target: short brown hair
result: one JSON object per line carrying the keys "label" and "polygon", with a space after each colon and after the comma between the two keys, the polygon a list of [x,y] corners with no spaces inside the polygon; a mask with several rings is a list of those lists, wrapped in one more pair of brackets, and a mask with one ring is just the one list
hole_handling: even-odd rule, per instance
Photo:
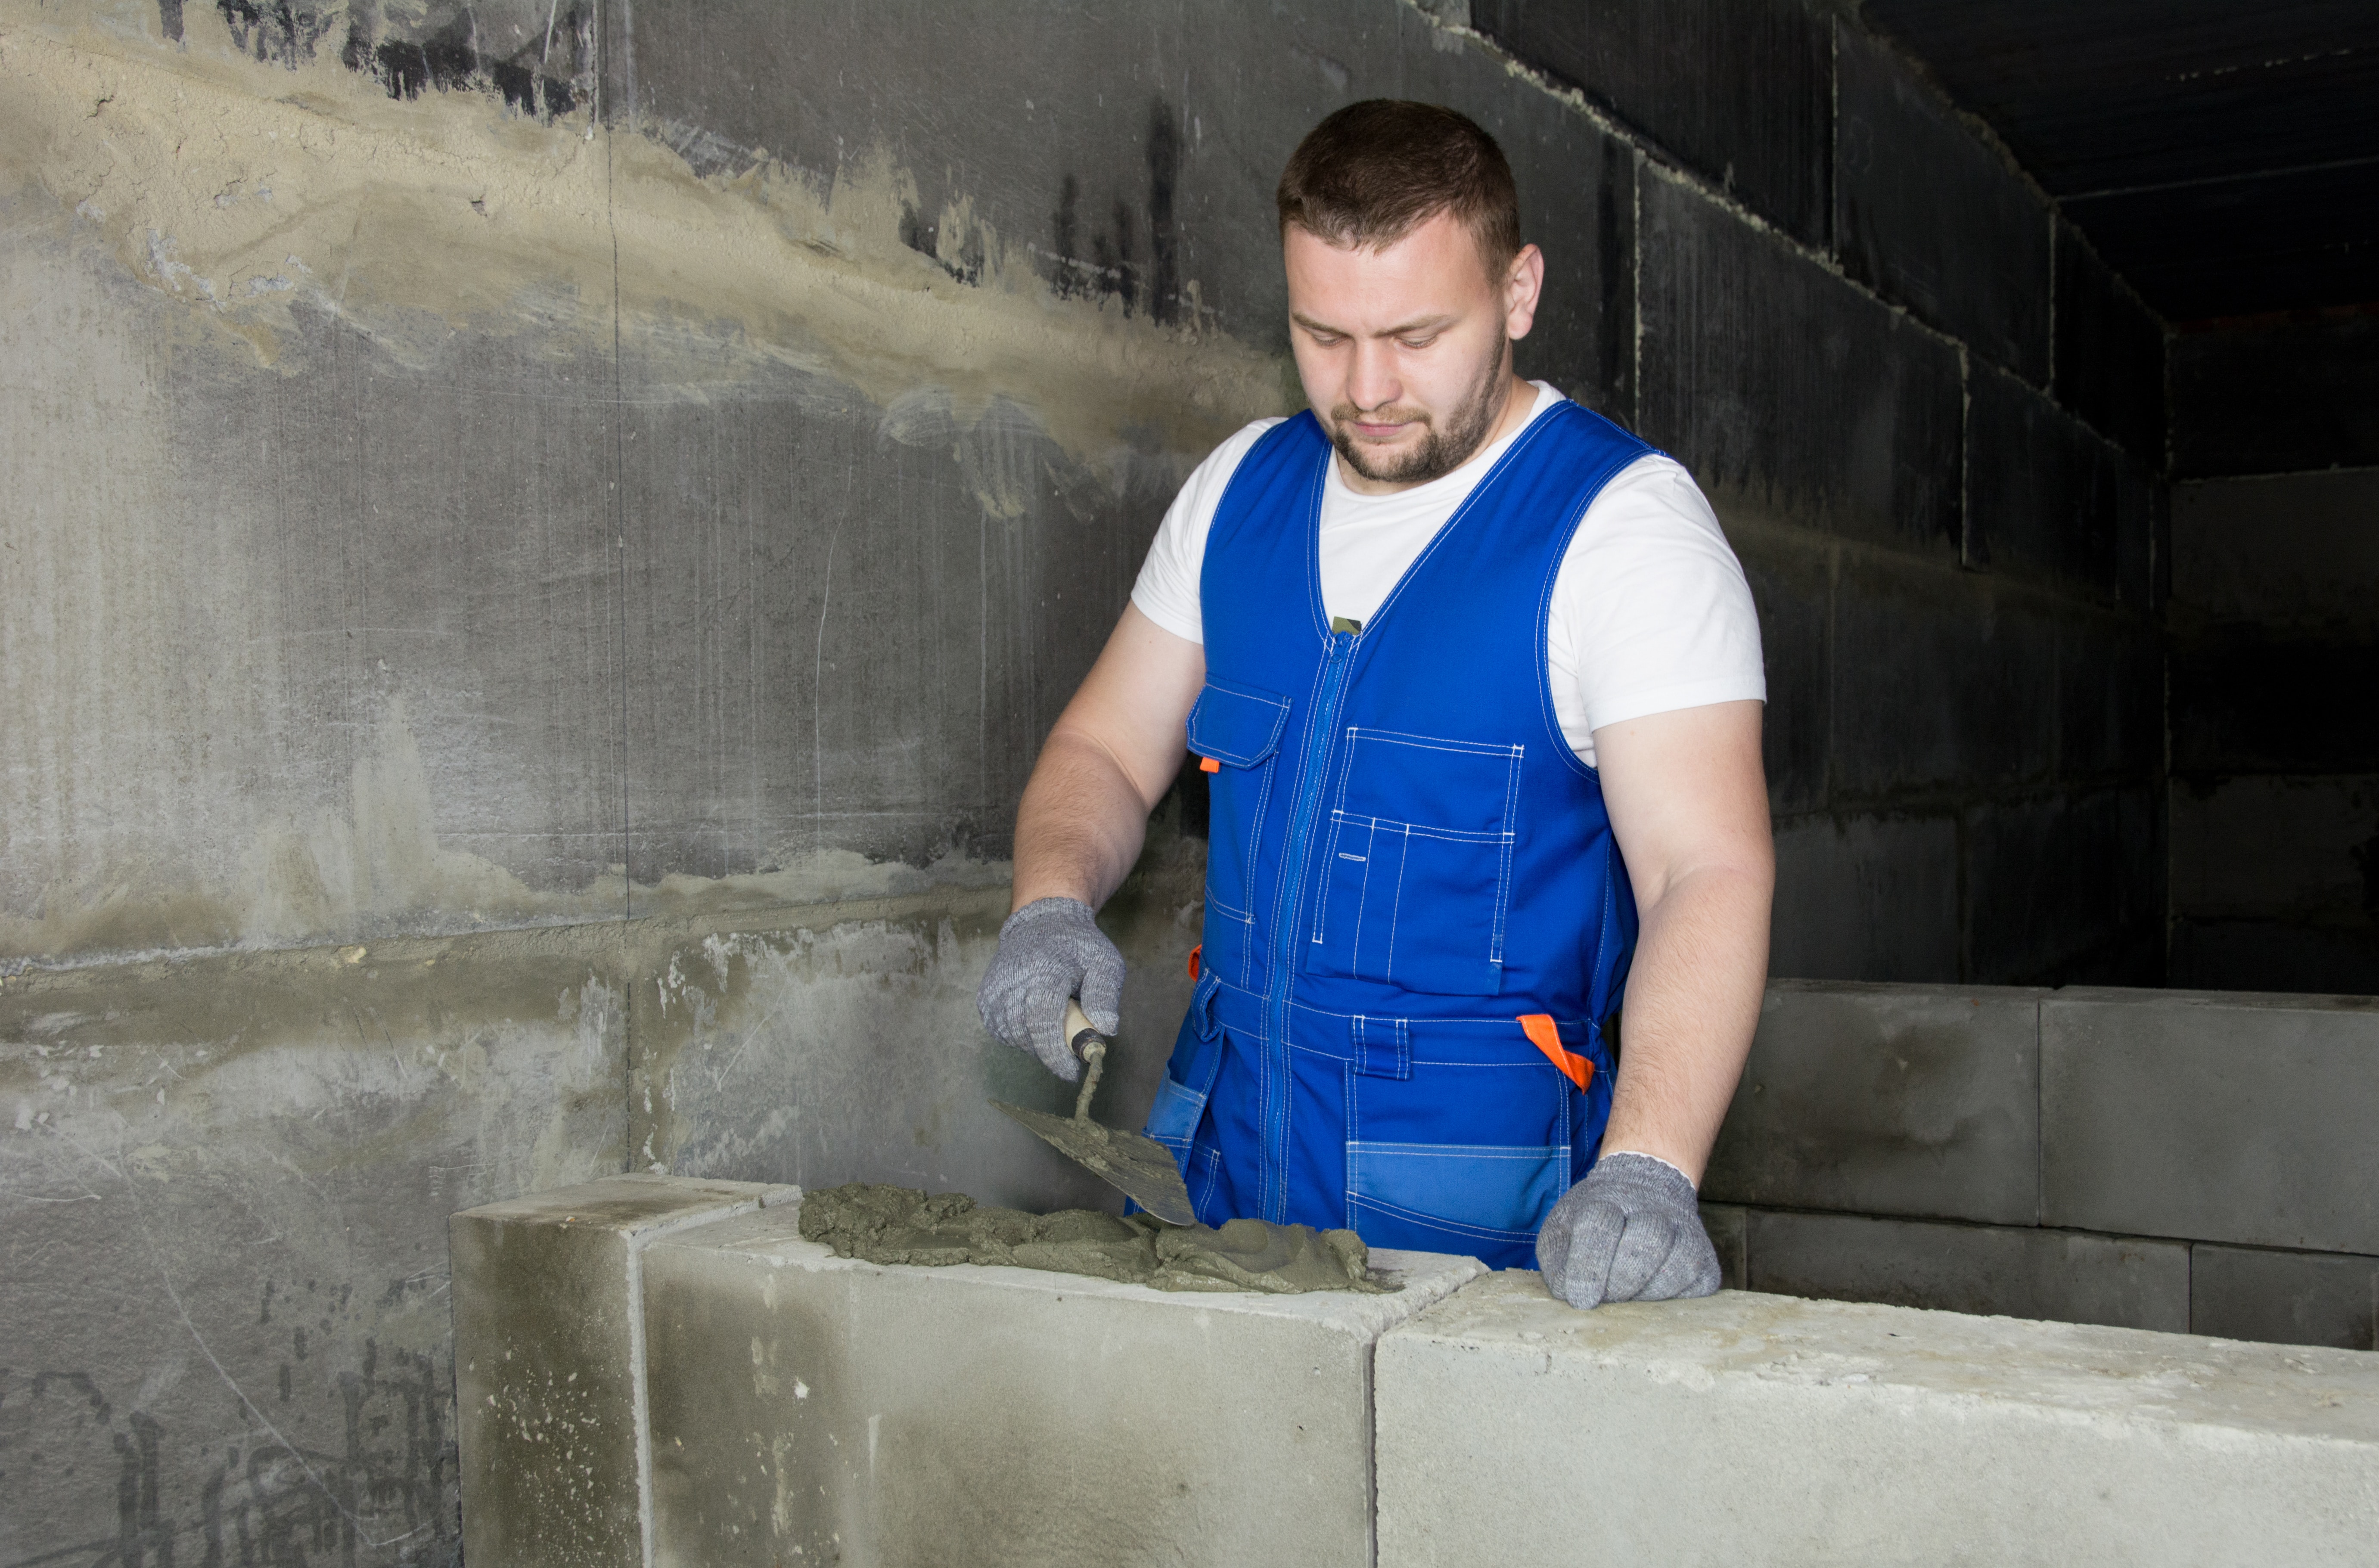
{"label": "short brown hair", "polygon": [[1471,119],[1447,107],[1408,101],[1376,99],[1352,103],[1330,115],[1306,136],[1289,159],[1276,191],[1281,232],[1298,226],[1334,246],[1382,248],[1394,244],[1441,212],[1450,212],[1473,232],[1491,278],[1499,275],[1522,247],[1516,195],[1509,165],[1495,140]]}

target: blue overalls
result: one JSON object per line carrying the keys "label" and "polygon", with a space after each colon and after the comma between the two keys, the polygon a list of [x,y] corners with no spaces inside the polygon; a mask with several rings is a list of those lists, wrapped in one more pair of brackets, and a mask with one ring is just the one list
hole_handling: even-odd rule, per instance
{"label": "blue overalls", "polygon": [[1210,530],[1201,579],[1207,681],[1188,722],[1190,747],[1211,774],[1210,847],[1200,979],[1146,1130],[1175,1152],[1202,1221],[1243,1217],[1355,1229],[1372,1246],[1474,1254],[1493,1267],[1531,1267],[1535,1232],[1553,1201],[1593,1164],[1610,1109],[1612,1065],[1600,1025],[1616,1009],[1636,936],[1636,911],[1596,778],[1562,738],[1552,704],[1544,651],[1553,579],[1587,506],[1611,476],[1651,448],[1575,404],[1559,404],[1522,431],[1359,633],[1334,631],[1320,593],[1317,519],[1332,448],[1310,412],[1271,429],[1238,465]]}

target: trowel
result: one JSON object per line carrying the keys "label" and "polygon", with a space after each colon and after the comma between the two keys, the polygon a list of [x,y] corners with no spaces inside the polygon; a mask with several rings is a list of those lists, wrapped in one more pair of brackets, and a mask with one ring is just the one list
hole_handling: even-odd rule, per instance
{"label": "trowel", "polygon": [[1076,999],[1068,1000],[1063,1027],[1071,1050],[1084,1064],[1082,1080],[1071,1119],[993,1100],[995,1106],[1129,1196],[1157,1219],[1177,1225],[1193,1225],[1197,1219],[1174,1155],[1164,1145],[1141,1134],[1112,1128],[1090,1119],[1089,1111],[1111,1040],[1093,1028]]}

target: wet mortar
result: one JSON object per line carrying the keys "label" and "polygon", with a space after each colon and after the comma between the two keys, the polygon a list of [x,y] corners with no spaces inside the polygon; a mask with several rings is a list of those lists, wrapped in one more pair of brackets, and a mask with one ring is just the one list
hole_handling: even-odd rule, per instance
{"label": "wet mortar", "polygon": [[1069,1210],[1040,1216],[1011,1209],[981,1206],[964,1194],[934,1194],[893,1186],[855,1183],[804,1194],[799,1213],[802,1236],[831,1247],[839,1256],[884,1264],[999,1264],[1085,1274],[1172,1291],[1248,1291],[1274,1294],[1335,1291],[1378,1294],[1395,1288],[1371,1275],[1366,1245],[1354,1232],[1234,1218],[1220,1227],[1170,1225],[1143,1212],[1123,1217],[1094,1211]]}

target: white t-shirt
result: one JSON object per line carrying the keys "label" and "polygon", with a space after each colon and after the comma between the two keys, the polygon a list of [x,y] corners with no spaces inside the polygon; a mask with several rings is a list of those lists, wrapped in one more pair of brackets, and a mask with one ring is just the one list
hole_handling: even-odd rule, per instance
{"label": "white t-shirt", "polygon": [[[1708,502],[1684,467],[1666,456],[1647,454],[1613,476],[1588,507],[1557,573],[1547,639],[1552,702],[1564,737],[1588,767],[1595,764],[1594,730],[1646,715],[1734,700],[1766,700],[1757,618],[1743,573]],[[1319,525],[1321,585],[1326,612],[1367,623],[1403,574],[1518,434],[1517,428],[1448,475],[1410,489],[1373,497],[1347,488],[1334,459],[1329,465]],[[1163,520],[1132,591],[1132,602],[1158,627],[1203,644],[1200,593],[1203,550],[1219,502],[1240,460],[1277,418],[1253,422],[1225,441],[1194,470]],[[1540,381],[1529,424],[1566,399]]]}

